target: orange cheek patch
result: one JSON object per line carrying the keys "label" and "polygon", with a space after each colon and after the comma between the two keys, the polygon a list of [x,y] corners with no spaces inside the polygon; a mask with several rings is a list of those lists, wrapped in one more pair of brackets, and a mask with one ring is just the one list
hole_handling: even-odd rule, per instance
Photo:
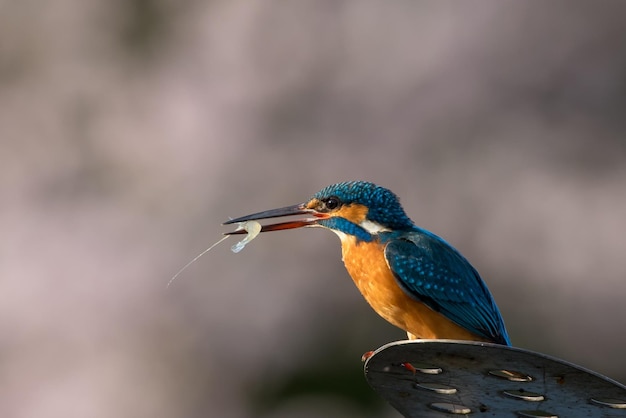
{"label": "orange cheek patch", "polygon": [[332,215],[334,216],[338,216],[346,219],[358,225],[365,220],[369,209],[365,206],[360,204],[350,204],[342,207]]}

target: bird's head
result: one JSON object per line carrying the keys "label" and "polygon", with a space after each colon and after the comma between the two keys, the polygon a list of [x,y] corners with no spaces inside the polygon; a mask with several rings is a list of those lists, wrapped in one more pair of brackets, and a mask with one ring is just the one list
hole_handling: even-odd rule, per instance
{"label": "bird's head", "polygon": [[[307,227],[324,227],[332,230],[339,235],[342,239],[347,236],[353,236],[362,241],[372,241],[380,232],[405,231],[414,228],[412,221],[408,218],[394,193],[387,189],[369,182],[359,181],[353,181],[334,184],[324,188],[315,194],[307,202],[281,208],[256,213],[227,221],[223,224],[229,224],[247,221],[305,214],[306,218],[280,223],[264,225],[261,232]],[[244,231],[234,231],[239,234]]]}

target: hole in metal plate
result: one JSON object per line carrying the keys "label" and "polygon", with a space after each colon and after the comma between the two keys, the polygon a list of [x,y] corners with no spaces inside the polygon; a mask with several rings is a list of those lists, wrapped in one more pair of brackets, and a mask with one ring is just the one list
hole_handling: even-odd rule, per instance
{"label": "hole in metal plate", "polygon": [[415,383],[414,386],[419,389],[423,389],[435,392],[441,394],[455,394],[457,391],[457,389],[453,387],[441,384],[435,383]]}
{"label": "hole in metal plate", "polygon": [[591,398],[590,401],[595,404],[608,407],[619,409],[626,409],[626,400],[617,399],[611,398]]}
{"label": "hole in metal plate", "polygon": [[425,374],[435,375],[443,372],[443,370],[439,367],[431,365],[420,363],[416,363],[405,362],[401,363],[397,363],[391,364],[396,367],[400,367],[411,372],[415,375],[418,372]]}
{"label": "hole in metal plate", "polygon": [[559,417],[555,414],[540,410],[529,410],[525,411],[519,411],[517,412],[519,416],[523,417],[534,418],[540,417],[541,418],[557,418]]}
{"label": "hole in metal plate", "polygon": [[406,362],[402,363],[395,363],[391,366],[401,367],[414,373],[418,372],[426,374],[440,374],[444,371],[440,368],[442,367],[434,366],[431,364],[421,363]]}
{"label": "hole in metal plate", "polygon": [[465,406],[460,404],[444,403],[433,403],[429,406],[435,410],[455,414],[467,414],[471,413],[471,409]]}
{"label": "hole in metal plate", "polygon": [[428,364],[422,363],[411,363],[412,367],[418,372],[425,374],[429,374],[433,375],[440,374],[442,373],[442,369],[440,367]]}
{"label": "hole in metal plate", "polygon": [[509,390],[503,391],[504,394],[510,397],[517,399],[528,401],[542,401],[545,399],[543,395],[536,393],[524,390],[523,388],[519,390]]}
{"label": "hole in metal plate", "polygon": [[521,372],[509,370],[503,370],[493,370],[489,371],[490,375],[516,382],[528,382],[534,379],[530,376]]}

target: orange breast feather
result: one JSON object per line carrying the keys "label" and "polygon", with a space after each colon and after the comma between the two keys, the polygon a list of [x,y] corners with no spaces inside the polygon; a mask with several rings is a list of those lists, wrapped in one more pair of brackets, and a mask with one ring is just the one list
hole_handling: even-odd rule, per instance
{"label": "orange breast feather", "polygon": [[342,248],[343,260],[347,270],[358,288],[367,301],[377,313],[389,322],[406,331],[411,339],[417,338],[436,339],[456,339],[480,341],[484,340],[451,321],[441,314],[434,311],[424,304],[410,297],[398,285],[385,259],[383,246],[378,241],[356,243],[355,237],[347,236],[342,239]]}

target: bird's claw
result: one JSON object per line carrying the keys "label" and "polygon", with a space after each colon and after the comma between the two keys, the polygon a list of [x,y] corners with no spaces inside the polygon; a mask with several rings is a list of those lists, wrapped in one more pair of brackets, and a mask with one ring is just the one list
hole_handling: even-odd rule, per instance
{"label": "bird's claw", "polygon": [[413,373],[413,375],[415,375],[417,371],[417,370],[411,363],[405,362],[400,364],[402,365],[401,366],[407,370]]}
{"label": "bird's claw", "polygon": [[368,351],[364,353],[361,358],[361,361],[364,362],[370,358],[374,353],[374,351]]}

